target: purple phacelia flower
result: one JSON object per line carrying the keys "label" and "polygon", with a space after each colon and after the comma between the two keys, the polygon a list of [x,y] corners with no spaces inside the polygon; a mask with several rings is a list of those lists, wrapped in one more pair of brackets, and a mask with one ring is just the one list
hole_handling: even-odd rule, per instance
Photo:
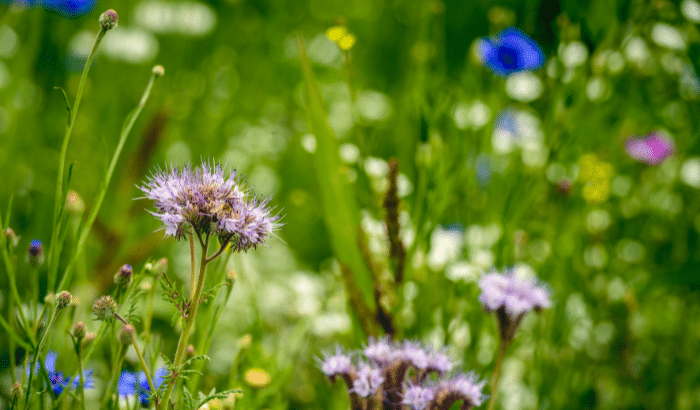
{"label": "purple phacelia flower", "polygon": [[375,339],[370,337],[368,346],[364,350],[365,357],[371,362],[383,366],[393,361],[396,357],[396,352],[394,347],[388,338]]}
{"label": "purple phacelia flower", "polygon": [[151,213],[161,220],[164,226],[166,236],[170,235],[180,239],[184,237],[188,227],[192,227],[197,235],[216,234],[222,243],[229,244],[233,250],[244,251],[258,246],[279,227],[278,216],[271,215],[271,210],[268,206],[269,199],[261,200],[251,196],[236,177],[236,171],[226,172],[227,167],[217,164],[202,163],[201,167],[193,168],[190,164],[181,169],[173,168],[156,171],[141,189],[147,198],[154,200],[157,211]]}
{"label": "purple phacelia flower", "polygon": [[652,132],[643,137],[631,137],[625,141],[625,150],[630,157],[641,162],[651,165],[658,165],[675,152],[675,146],[674,141],[658,132]]}
{"label": "purple phacelia flower", "polygon": [[469,404],[468,408],[480,406],[485,400],[488,397],[482,393],[486,381],[479,381],[473,373],[459,375],[448,381],[443,381],[438,385],[436,389],[438,397],[444,400],[456,401],[463,400],[465,405]]}
{"label": "purple phacelia flower", "polygon": [[405,342],[401,350],[401,358],[406,362],[410,363],[414,367],[419,370],[423,370],[427,369],[428,365],[429,358],[427,353],[418,343],[410,342]]}
{"label": "purple phacelia flower", "polygon": [[482,38],[478,44],[479,57],[481,58],[483,64],[487,67],[495,74],[500,76],[504,76],[523,71],[535,70],[540,68],[544,65],[545,59],[544,53],[538,44],[532,39],[520,30],[514,27],[509,27],[502,31],[494,38]]}
{"label": "purple phacelia flower", "polygon": [[423,410],[427,409],[430,403],[435,398],[435,393],[431,387],[424,387],[416,385],[406,387],[403,399],[401,403],[410,406],[415,410]]}
{"label": "purple phacelia flower", "polygon": [[453,364],[449,358],[445,354],[441,353],[430,353],[428,357],[427,370],[431,371],[435,371],[441,374],[449,373],[453,368]]}
{"label": "purple phacelia flower", "polygon": [[528,278],[517,275],[513,271],[509,271],[503,274],[495,273],[485,274],[478,283],[482,291],[479,300],[487,311],[495,311],[502,307],[509,316],[516,317],[531,310],[540,310],[551,306],[548,293],[546,289],[537,285],[536,279],[532,278]]}
{"label": "purple phacelia flower", "polygon": [[324,359],[321,364],[322,370],[326,376],[332,379],[337,376],[345,375],[350,373],[353,367],[351,359],[349,356],[342,353],[338,347],[335,355],[329,356]]}
{"label": "purple phacelia flower", "polygon": [[353,387],[351,391],[362,397],[368,397],[375,393],[384,381],[385,380],[380,369],[373,367],[366,363],[360,363],[356,378],[353,383]]}

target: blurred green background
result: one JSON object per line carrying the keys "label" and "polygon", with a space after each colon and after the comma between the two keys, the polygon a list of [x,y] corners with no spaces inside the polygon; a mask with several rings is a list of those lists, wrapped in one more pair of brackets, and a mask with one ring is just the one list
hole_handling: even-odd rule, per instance
{"label": "blurred green background", "polygon": [[[700,409],[700,368],[695,361],[700,350],[700,151],[699,126],[700,4],[695,0],[671,1],[597,0],[489,1],[328,0],[100,1],[90,14],[72,19],[38,8],[0,5],[0,211],[14,194],[10,224],[20,237],[20,256],[34,237],[49,242],[58,158],[67,115],[58,86],[64,87],[72,102],[101,11],[114,7],[120,14],[119,27],[107,34],[89,76],[68,152],[68,163],[74,164],[72,187],[90,208],[117,142],[123,118],[137,104],[154,64],[166,67],[129,139],[70,289],[82,299],[76,318],[92,324],[88,306],[111,285],[114,273],[124,262],[137,266],[164,256],[170,260],[170,276],[186,279],[189,268],[188,244],[163,237],[138,187],[155,167],[214,159],[237,167],[255,193],[270,197],[286,224],[269,246],[229,259],[239,278],[215,335],[200,389],[242,387],[246,392],[237,409],[347,409],[345,388],[327,383],[315,360],[338,344],[354,350],[367,342],[352,316],[325,223],[318,174],[313,166],[316,144],[307,122],[295,35],[302,34],[328,109],[328,121],[340,144],[339,155],[352,182],[369,248],[379,261],[387,258],[382,206],[388,158],[399,159],[402,234],[409,250],[406,275],[392,307],[398,337],[444,346],[463,368],[489,378],[497,348],[496,322],[480,309],[477,283],[480,272],[511,266],[536,273],[552,290],[554,308],[526,318],[504,364],[501,400],[502,409]],[[548,61],[540,71],[513,79],[496,77],[479,63],[474,42],[513,24],[541,44]],[[675,141],[676,153],[657,167],[638,163],[625,155],[624,139],[659,129]],[[173,309],[164,303],[155,306],[166,352],[174,352],[177,334],[170,325]],[[324,34],[335,25],[343,25],[357,38],[353,47],[343,51]],[[7,339],[0,335],[3,398],[9,395]],[[518,119],[505,147],[500,119],[509,114]],[[60,351],[66,336],[57,331],[48,347]],[[6,300],[7,277],[0,276],[0,300]],[[96,378],[109,377],[95,355]],[[263,382],[255,383],[249,369],[256,369]],[[72,366],[67,349],[61,364]]]}

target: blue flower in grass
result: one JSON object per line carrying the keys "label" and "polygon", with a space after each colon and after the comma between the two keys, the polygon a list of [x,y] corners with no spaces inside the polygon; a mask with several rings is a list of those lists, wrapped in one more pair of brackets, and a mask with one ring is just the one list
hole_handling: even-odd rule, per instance
{"label": "blue flower in grass", "polygon": [[539,45],[532,39],[520,30],[513,27],[509,27],[502,31],[494,38],[482,38],[479,43],[479,54],[482,60],[483,64],[497,75],[502,76],[506,76],[517,72],[535,70],[541,68],[546,60],[543,52]]}
{"label": "blue flower in grass", "polygon": [[[144,371],[142,371],[138,374],[124,370],[120,375],[117,388],[119,396],[124,397],[138,396],[139,401],[142,407],[147,408],[150,406],[150,397],[152,393],[146,376]],[[154,386],[157,390],[162,384],[168,374],[167,370],[164,368],[159,368],[156,372],[153,379]]]}
{"label": "blue flower in grass", "polygon": [[[58,354],[53,351],[49,351],[46,356],[43,367],[48,375],[50,383],[50,387],[56,398],[67,388],[76,389],[80,386],[80,379],[79,375],[71,377],[66,377],[62,371],[56,371],[56,361]],[[83,387],[86,389],[90,389],[94,387],[93,372],[92,368],[87,370],[83,371]],[[35,378],[44,378],[40,373],[41,368],[39,362],[37,362],[34,370],[35,374]],[[26,369],[26,374],[29,375],[29,365]]]}

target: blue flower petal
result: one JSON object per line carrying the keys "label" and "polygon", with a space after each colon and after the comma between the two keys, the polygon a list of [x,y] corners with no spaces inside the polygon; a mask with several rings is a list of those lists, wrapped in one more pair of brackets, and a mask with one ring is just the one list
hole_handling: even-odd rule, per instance
{"label": "blue flower petal", "polygon": [[495,39],[483,38],[479,46],[481,57],[484,64],[496,74],[502,76],[506,76],[510,74],[518,72],[538,69],[542,67],[545,61],[544,53],[537,43],[520,30],[511,26],[499,33]]}

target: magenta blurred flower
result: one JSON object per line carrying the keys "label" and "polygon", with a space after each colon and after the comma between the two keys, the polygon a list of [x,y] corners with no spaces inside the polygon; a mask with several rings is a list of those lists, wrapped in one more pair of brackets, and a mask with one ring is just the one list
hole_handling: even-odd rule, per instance
{"label": "magenta blurred flower", "polygon": [[643,137],[631,137],[625,141],[625,150],[630,157],[641,162],[651,165],[658,165],[675,152],[675,144],[670,138],[658,132],[652,132]]}

